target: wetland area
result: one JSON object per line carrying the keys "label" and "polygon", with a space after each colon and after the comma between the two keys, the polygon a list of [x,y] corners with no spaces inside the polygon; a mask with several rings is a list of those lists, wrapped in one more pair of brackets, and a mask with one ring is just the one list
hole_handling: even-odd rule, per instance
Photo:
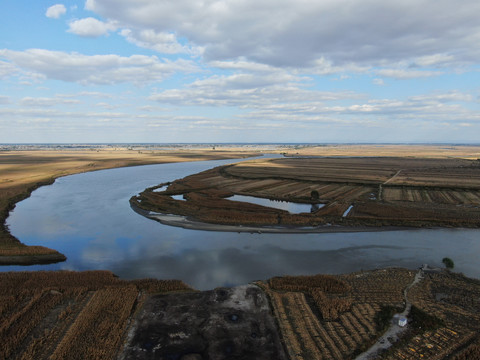
{"label": "wetland area", "polygon": [[[440,266],[442,257],[448,256],[454,259],[458,270],[469,276],[480,277],[477,261],[480,250],[477,229],[425,229],[344,233],[306,234],[265,234],[190,230],[164,225],[136,214],[130,207],[129,198],[149,187],[239,160],[219,160],[215,161],[151,165],[98,171],[59,178],[53,185],[39,188],[26,200],[17,204],[7,221],[12,234],[28,245],[41,245],[55,249],[67,256],[67,261],[58,264],[29,266],[27,270],[54,269],[84,270],[107,269],[126,279],[150,277],[162,279],[180,279],[196,289],[205,290],[220,286],[237,285],[284,274],[344,273],[393,266],[415,268],[424,263]],[[13,266],[0,268],[4,271],[26,269]]]}
{"label": "wetland area", "polygon": [[[16,204],[6,223],[12,235],[28,246],[42,246],[65,255],[66,261],[45,265],[1,266],[2,308],[2,335],[5,340],[1,355],[10,358],[21,358],[35,353],[36,358],[95,357],[105,358],[214,359],[353,359],[381,339],[395,312],[402,312],[406,299],[413,309],[407,314],[409,325],[398,341],[376,354],[391,359],[416,357],[466,359],[478,353],[480,341],[478,334],[480,291],[478,260],[480,252],[479,229],[436,227],[419,228],[362,226],[355,229],[350,222],[356,216],[363,216],[372,202],[382,196],[390,202],[422,201],[430,206],[437,201],[450,210],[462,201],[456,216],[461,219],[462,210],[468,211],[469,225],[475,224],[478,183],[475,160],[472,168],[465,167],[466,160],[449,161],[456,166],[448,181],[464,178],[460,189],[445,186],[445,182],[432,188],[403,186],[401,181],[423,180],[424,172],[391,168],[385,175],[366,184],[312,184],[293,179],[278,179],[278,168],[293,169],[292,162],[311,163],[308,172],[318,180],[314,167],[324,167],[322,158],[311,157],[313,149],[307,147],[296,149],[294,156],[309,158],[282,158],[285,149],[275,149],[277,153],[258,157],[252,164],[247,160],[215,160],[148,165],[93,171],[58,178],[50,185],[40,187],[27,199]],[[296,220],[306,229],[305,233],[288,232],[281,227],[270,233],[251,222],[244,223],[241,230],[231,219],[196,230],[162,224],[138,213],[151,213],[148,208],[135,212],[131,205],[132,197],[140,200],[146,189],[157,197],[168,197],[170,204],[180,204],[173,213],[192,200],[201,200],[197,179],[210,178],[212,168],[229,169],[229,185],[256,190],[233,192],[237,195],[276,199],[275,219]],[[240,200],[240,207],[259,210],[270,203],[249,204],[249,197],[232,198],[231,191],[215,188],[213,202]],[[267,194],[280,188],[296,194],[304,215],[286,207],[289,199]],[[300,222],[330,208],[334,210],[334,216],[327,219],[328,223],[306,224]],[[252,186],[260,168],[272,172],[281,184],[263,178],[263,187]],[[446,256],[455,260],[455,271],[466,275],[439,270]],[[437,160],[426,160],[434,174],[440,172]],[[248,182],[238,181],[231,176],[240,173]],[[378,167],[373,166],[365,172],[378,175]],[[331,146],[316,151],[333,154]],[[184,191],[190,184],[196,184],[195,191]],[[350,196],[346,201],[338,201],[343,194]],[[219,226],[234,226],[224,232]],[[322,232],[310,232],[320,225]],[[98,340],[106,337],[110,340],[100,344]],[[431,266],[418,270],[425,262]]]}

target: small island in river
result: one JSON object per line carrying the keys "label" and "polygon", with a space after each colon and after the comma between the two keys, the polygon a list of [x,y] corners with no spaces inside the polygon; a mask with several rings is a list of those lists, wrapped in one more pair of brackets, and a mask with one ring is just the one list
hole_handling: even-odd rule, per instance
{"label": "small island in river", "polygon": [[[168,224],[192,228],[203,228],[232,231],[290,231],[305,232],[328,231],[356,231],[378,227],[390,229],[394,227],[478,227],[480,223],[480,161],[456,158],[372,157],[313,157],[291,156],[283,158],[251,160],[219,167],[164,184],[149,188],[130,200],[133,208],[147,216]],[[306,210],[296,213],[271,205],[262,205],[255,203],[257,199],[268,199],[283,203],[307,204]],[[237,201],[238,196],[242,196],[249,201]],[[217,224],[217,228],[204,224]]]}

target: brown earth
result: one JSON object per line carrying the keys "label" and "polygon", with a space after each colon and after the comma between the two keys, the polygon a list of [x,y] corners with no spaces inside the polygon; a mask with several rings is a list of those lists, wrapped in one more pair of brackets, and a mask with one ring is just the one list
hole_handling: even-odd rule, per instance
{"label": "brown earth", "polygon": [[103,169],[161,163],[237,158],[259,155],[253,150],[248,152],[235,149],[223,148],[219,150],[203,149],[142,151],[106,149],[53,150],[40,148],[36,150],[0,150],[0,265],[49,263],[63,261],[67,258],[63,255],[54,250],[39,246],[27,246],[23,244],[10,234],[5,224],[6,218],[17,202],[27,198],[33,190],[41,186],[53,183],[56,178],[72,174]]}
{"label": "brown earth", "polygon": [[219,288],[209,291],[178,294],[155,295],[148,299],[136,317],[131,333],[120,359],[172,359],[187,360],[220,359],[282,360],[287,359],[282,346],[279,333],[266,296],[260,288],[254,285],[245,285],[232,288]]}

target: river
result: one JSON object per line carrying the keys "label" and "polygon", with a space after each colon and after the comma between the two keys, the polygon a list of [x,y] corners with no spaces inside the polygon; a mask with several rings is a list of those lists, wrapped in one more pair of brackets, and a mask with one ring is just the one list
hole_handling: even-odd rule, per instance
{"label": "river", "polygon": [[33,192],[31,197],[17,204],[6,221],[12,233],[27,245],[41,245],[56,249],[67,256],[67,262],[48,265],[0,267],[0,271],[39,270],[79,270],[108,269],[124,279],[145,278],[180,279],[199,290],[211,289],[220,286],[231,286],[285,274],[344,273],[393,266],[416,268],[425,263],[435,266],[442,266],[441,259],[447,256],[455,261],[455,270],[480,279],[478,260],[480,253],[480,230],[460,229],[433,229],[379,232],[305,234],[259,234],[189,230],[164,225],[139,215],[130,208],[128,199],[148,187],[173,180],[217,166],[239,160],[220,160],[143,166],[97,171],[58,178],[53,185],[42,187]]}

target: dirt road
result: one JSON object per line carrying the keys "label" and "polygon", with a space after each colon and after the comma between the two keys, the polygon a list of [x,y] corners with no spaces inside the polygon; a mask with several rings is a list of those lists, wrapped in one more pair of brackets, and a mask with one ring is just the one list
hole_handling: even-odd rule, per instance
{"label": "dirt road", "polygon": [[399,338],[400,335],[407,330],[408,326],[409,325],[402,327],[398,325],[398,318],[405,318],[409,315],[411,308],[411,303],[408,299],[408,291],[422,279],[424,270],[420,269],[415,276],[414,280],[404,289],[404,297],[406,305],[404,310],[402,313],[398,314],[392,319],[392,323],[388,330],[386,331],[370,349],[363,353],[358,356],[355,360],[370,360],[375,358],[379,351],[387,349],[393,345]]}

